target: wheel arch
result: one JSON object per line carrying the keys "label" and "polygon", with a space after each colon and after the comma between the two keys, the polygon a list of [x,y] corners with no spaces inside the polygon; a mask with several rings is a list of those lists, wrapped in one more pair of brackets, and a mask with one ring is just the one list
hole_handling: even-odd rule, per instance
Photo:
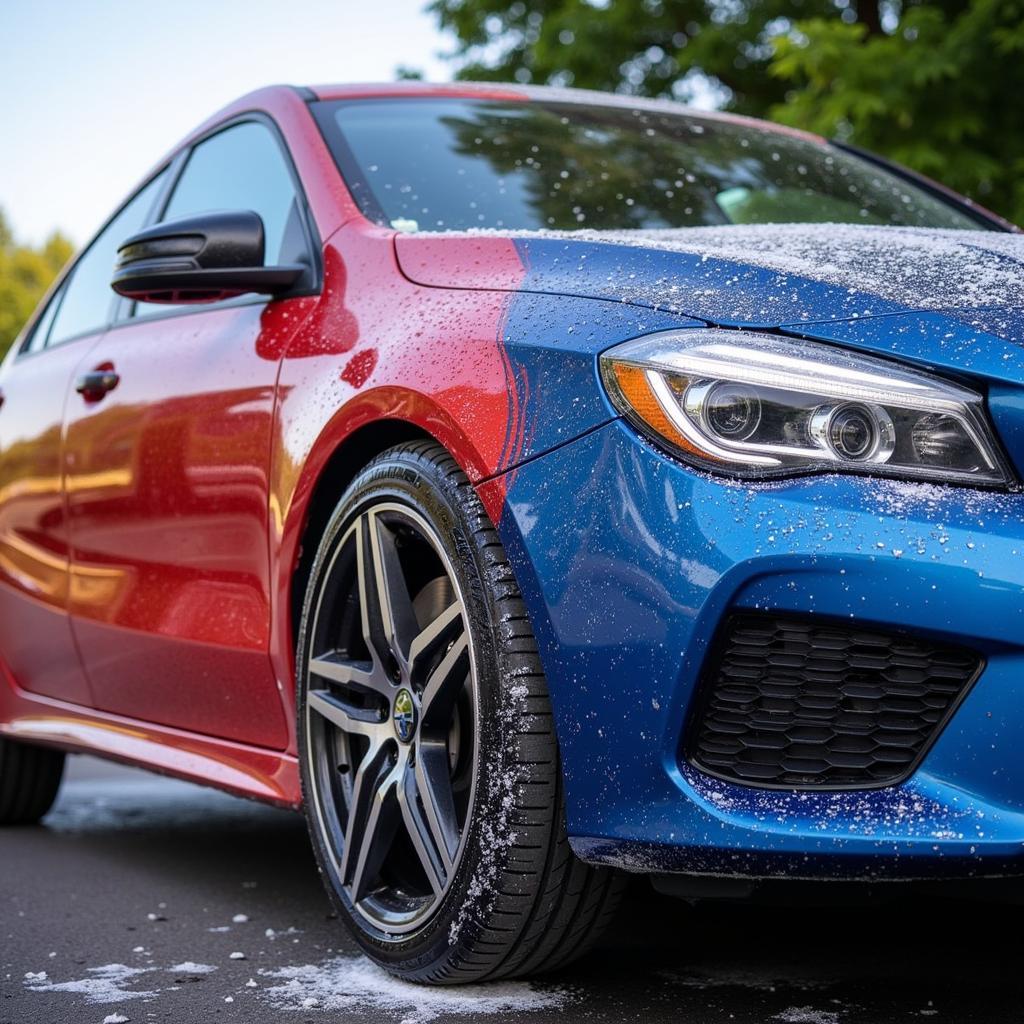
{"label": "wheel arch", "polygon": [[289,585],[288,608],[290,631],[290,653],[294,656],[303,600],[318,546],[339,499],[357,474],[377,456],[396,445],[419,440],[439,440],[423,427],[411,421],[397,418],[385,418],[368,422],[354,430],[335,446],[316,476],[307,502]]}
{"label": "wheel arch", "polygon": [[503,432],[472,418],[474,403],[463,395],[447,402],[423,390],[384,384],[336,404],[329,416],[309,424],[305,418],[317,407],[317,396],[304,387],[291,390],[278,414],[280,432],[272,459],[271,528],[270,548],[272,597],[270,657],[278,680],[289,730],[288,754],[295,753],[295,661],[303,598],[321,537],[342,494],[363,467],[388,448],[411,441],[431,441],[443,447],[475,486],[496,474],[501,458]]}
{"label": "wheel arch", "polygon": [[[274,457],[279,521],[276,578],[279,612],[285,615],[290,640],[279,648],[293,658],[302,597],[320,537],[343,492],[363,467],[388,448],[410,441],[427,440],[440,444],[476,486],[500,470],[506,422],[481,422],[471,396],[448,401],[424,391],[386,384],[363,391],[335,408],[330,417],[322,421],[315,432],[295,437],[304,453],[297,459],[287,457],[288,442],[283,443]],[[286,485],[281,474],[289,474],[289,463],[294,474]],[[299,402],[313,396],[301,396]]]}

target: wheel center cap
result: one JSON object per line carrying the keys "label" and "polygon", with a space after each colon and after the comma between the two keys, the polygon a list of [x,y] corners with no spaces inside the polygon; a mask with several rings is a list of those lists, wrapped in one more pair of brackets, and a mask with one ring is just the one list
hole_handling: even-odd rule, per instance
{"label": "wheel center cap", "polygon": [[416,728],[416,711],[411,692],[403,687],[396,695],[393,707],[393,722],[396,733],[400,741],[407,743],[412,739]]}

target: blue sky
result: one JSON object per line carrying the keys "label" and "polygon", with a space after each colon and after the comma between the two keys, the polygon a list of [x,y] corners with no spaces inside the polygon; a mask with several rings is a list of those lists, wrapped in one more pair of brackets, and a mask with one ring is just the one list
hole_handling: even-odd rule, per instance
{"label": "blue sky", "polygon": [[453,71],[437,54],[452,47],[423,10],[424,0],[88,0],[0,0],[0,38],[4,42],[0,73],[0,134],[4,151],[0,166],[0,201],[18,236],[35,243],[59,226],[81,245],[146,171],[176,141],[221,106],[248,90],[274,82],[303,83],[391,80],[398,65],[420,67],[432,80],[447,80]]}

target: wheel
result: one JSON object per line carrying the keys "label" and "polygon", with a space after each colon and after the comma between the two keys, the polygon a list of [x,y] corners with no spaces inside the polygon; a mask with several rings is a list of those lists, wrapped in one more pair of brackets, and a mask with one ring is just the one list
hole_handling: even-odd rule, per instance
{"label": "wheel", "polygon": [[53,749],[28,745],[0,737],[0,825],[20,825],[36,823],[49,811],[57,795],[62,778],[65,758],[64,752]]}
{"label": "wheel", "polygon": [[379,964],[405,980],[449,984],[523,975],[558,968],[585,952],[611,916],[623,888],[616,873],[587,867],[573,856],[566,837],[561,771],[547,688],[521,597],[496,532],[466,477],[440,446],[421,442],[390,449],[364,469],[341,498],[317,553],[305,598],[297,655],[299,750],[305,809],[316,857],[331,899],[363,949]]}

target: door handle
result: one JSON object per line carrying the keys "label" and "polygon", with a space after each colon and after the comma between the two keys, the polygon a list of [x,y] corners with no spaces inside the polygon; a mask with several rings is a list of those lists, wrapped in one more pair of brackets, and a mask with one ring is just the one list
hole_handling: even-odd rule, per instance
{"label": "door handle", "polygon": [[76,382],[76,391],[84,397],[86,401],[98,402],[119,385],[120,377],[111,366],[104,368],[98,368],[79,377]]}

